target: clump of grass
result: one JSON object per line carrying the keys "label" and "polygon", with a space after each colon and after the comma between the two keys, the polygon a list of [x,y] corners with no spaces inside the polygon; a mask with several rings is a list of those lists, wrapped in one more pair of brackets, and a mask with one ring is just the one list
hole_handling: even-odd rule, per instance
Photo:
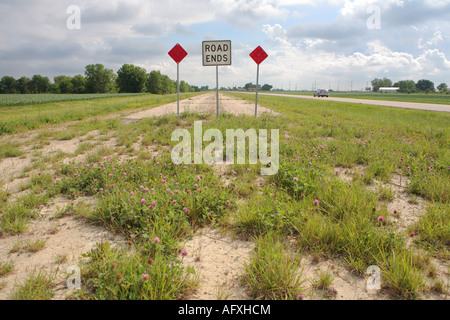
{"label": "clump of grass", "polygon": [[72,204],[58,210],[57,211],[52,219],[61,219],[67,216],[73,215],[77,217],[85,218],[89,220],[95,220],[94,215],[94,211],[92,207],[90,204],[83,201],[79,202],[75,205]]}
{"label": "clump of grass", "polygon": [[73,208],[71,205],[63,208],[59,208],[56,212],[54,216],[50,219],[52,220],[57,219],[61,219],[67,216],[72,214],[73,212]]}
{"label": "clump of grass", "polygon": [[46,240],[39,239],[35,241],[34,242],[30,241],[26,243],[19,242],[15,243],[13,247],[10,251],[10,253],[17,253],[26,252],[35,253],[41,250],[45,247],[46,241]]}
{"label": "clump of grass", "polygon": [[103,147],[98,148],[95,152],[88,153],[87,158],[87,162],[90,163],[95,163],[100,161],[104,159],[103,158],[114,154],[114,150],[112,148],[103,146]]}
{"label": "clump of grass", "polygon": [[270,182],[274,182],[278,185],[283,188],[292,196],[297,199],[314,193],[317,189],[316,185],[319,178],[324,175],[319,169],[315,168],[307,168],[299,166],[297,163],[291,162],[286,163],[282,163],[277,174],[272,177]]}
{"label": "clump of grass", "polygon": [[19,234],[23,232],[27,229],[29,220],[32,217],[37,216],[22,204],[16,202],[15,204],[7,206],[3,214],[0,219],[0,234],[8,234],[15,235]]}
{"label": "clump of grass", "polygon": [[228,288],[224,286],[220,286],[217,288],[216,299],[219,300],[227,300],[230,298],[231,294],[231,290]]}
{"label": "clump of grass", "polygon": [[408,188],[411,193],[425,198],[434,202],[447,203],[450,201],[450,186],[448,170],[444,166],[435,168],[434,167],[422,168],[422,170],[416,170],[412,176],[411,181],[408,185]]}
{"label": "clump of grass", "polygon": [[378,198],[379,200],[384,201],[390,202],[394,199],[394,195],[391,188],[388,186],[384,186],[382,185],[378,187],[376,193],[377,191]]}
{"label": "clump of grass", "polygon": [[24,249],[28,251],[28,252],[35,253],[41,250],[45,247],[46,241],[46,240],[39,239],[33,242],[28,242]]}
{"label": "clump of grass", "polygon": [[78,155],[86,153],[88,151],[92,150],[96,145],[96,144],[89,142],[83,142],[85,143],[81,143],[75,151],[75,155]]}
{"label": "clump of grass", "polygon": [[0,278],[5,276],[9,274],[14,270],[14,265],[15,267],[14,261],[9,261],[7,262],[0,262]]}
{"label": "clump of grass", "polygon": [[99,243],[96,248],[84,255],[90,262],[82,269],[82,277],[87,289],[91,294],[84,293],[84,298],[98,300],[169,300],[180,299],[194,288],[198,281],[192,269],[182,267],[181,262],[178,257],[164,255],[158,252],[151,256],[153,261],[149,262],[150,257],[142,252],[131,252],[125,249],[112,249],[109,243]]}
{"label": "clump of grass", "polygon": [[333,275],[329,272],[326,272],[322,271],[321,270],[319,279],[315,280],[313,280],[312,284],[314,288],[321,289],[325,289],[331,286],[334,280],[334,279]]}
{"label": "clump of grass", "polygon": [[321,271],[319,278],[320,279],[314,280],[312,282],[313,289],[314,288],[322,291],[325,298],[330,298],[334,297],[337,293],[337,291],[333,288],[331,286],[334,280],[334,279],[333,275],[329,272],[327,272]]}
{"label": "clump of grass", "polygon": [[48,274],[41,270],[39,272],[33,271],[30,275],[25,281],[24,284],[19,287],[12,297],[13,300],[48,300],[54,295],[53,286],[53,282],[57,274]]}
{"label": "clump of grass", "polygon": [[435,279],[432,284],[431,283],[430,290],[431,290],[438,293],[444,294],[448,294],[448,288],[446,288],[444,280],[440,279]]}
{"label": "clump of grass", "polygon": [[9,142],[6,143],[0,145],[0,159],[7,158],[13,158],[22,156],[25,153],[19,149],[20,144],[16,144]]}
{"label": "clump of grass", "polygon": [[77,133],[65,130],[63,131],[61,131],[56,134],[55,135],[55,139],[61,141],[67,141],[71,140],[76,137],[76,134]]}
{"label": "clump of grass", "polygon": [[39,173],[41,174],[34,175],[31,179],[29,183],[21,186],[21,191],[32,189],[35,193],[37,192],[41,192],[47,189],[53,182],[53,176],[48,173]]}
{"label": "clump of grass", "polygon": [[417,236],[414,237],[416,243],[432,251],[436,255],[447,255],[450,236],[450,215],[447,213],[450,212],[450,204],[436,204],[429,207],[426,213],[421,217],[416,226],[411,227],[409,231],[414,232]]}
{"label": "clump of grass", "polygon": [[415,298],[418,296],[419,292],[424,290],[426,282],[423,273],[424,270],[415,264],[414,261],[415,257],[413,252],[408,250],[402,250],[397,252],[393,252],[379,261],[382,271],[384,285],[390,289],[395,294],[407,299]]}
{"label": "clump of grass", "polygon": [[292,200],[292,198],[284,192],[279,192],[276,196],[276,200],[273,199],[274,195],[263,196],[253,192],[246,202],[239,203],[238,209],[233,217],[233,227],[237,232],[249,235],[262,235],[266,233],[275,231],[286,234],[291,233],[299,233],[295,222],[304,218],[298,203]]}
{"label": "clump of grass", "polygon": [[23,244],[20,242],[16,242],[13,246],[10,251],[10,253],[14,253],[21,252],[19,251],[23,248]]}
{"label": "clump of grass", "polygon": [[302,274],[302,270],[300,266],[300,257],[289,252],[285,249],[282,243],[276,240],[274,234],[269,234],[265,236],[261,236],[256,239],[256,249],[249,262],[244,265],[245,271],[242,277],[242,281],[255,299],[272,300],[282,299],[287,300],[293,299],[298,295],[301,290],[300,286],[305,281],[301,279]]}
{"label": "clump of grass", "polygon": [[[9,194],[8,190],[0,190],[0,205],[6,203],[8,200]],[[0,185],[1,187],[1,183]]]}

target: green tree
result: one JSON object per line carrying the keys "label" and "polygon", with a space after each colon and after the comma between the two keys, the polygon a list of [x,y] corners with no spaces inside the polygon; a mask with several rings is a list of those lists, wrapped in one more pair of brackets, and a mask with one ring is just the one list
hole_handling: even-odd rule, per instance
{"label": "green tree", "polygon": [[395,84],[394,83],[394,87],[399,87],[399,92],[404,93],[411,93],[415,92],[416,89],[415,82],[411,80],[402,80]]}
{"label": "green tree", "polygon": [[373,91],[376,92],[378,92],[381,87],[392,87],[392,81],[386,77],[382,79],[375,78],[377,79],[372,80]]}
{"label": "green tree", "polygon": [[59,76],[54,77],[54,88],[56,93],[67,94],[73,93],[74,87],[71,78],[67,76],[63,75]]}
{"label": "green tree", "polygon": [[164,86],[162,78],[160,71],[151,71],[148,76],[146,84],[146,91],[153,94],[163,94],[163,86]]}
{"label": "green tree", "polygon": [[80,94],[85,93],[86,91],[86,79],[84,76],[80,75],[75,75],[71,80],[73,87],[73,93]]}
{"label": "green tree", "polygon": [[17,92],[21,94],[26,94],[30,93],[31,89],[30,86],[31,80],[29,77],[23,76],[17,80]]}
{"label": "green tree", "polygon": [[189,86],[185,81],[181,80],[180,83],[180,92],[188,92],[190,91],[190,87]]}
{"label": "green tree", "polygon": [[114,91],[114,83],[113,83],[115,76],[113,70],[107,69],[106,70],[102,64],[96,64],[94,65],[93,64],[85,66],[86,86],[86,91],[90,93],[105,93],[109,92]]}
{"label": "green tree", "polygon": [[262,87],[262,91],[270,91],[273,87],[273,86],[268,84],[264,84]]}
{"label": "green tree", "polygon": [[0,93],[9,94],[13,94],[17,93],[17,82],[15,78],[10,76],[4,76],[0,81]]}
{"label": "green tree", "polygon": [[117,77],[116,81],[119,91],[125,93],[140,93],[144,91],[146,85],[147,75],[146,70],[140,67],[128,64],[124,64],[117,72]]}
{"label": "green tree", "polygon": [[442,83],[438,85],[437,88],[440,92],[446,92],[448,91],[448,87],[446,83]]}
{"label": "green tree", "polygon": [[435,92],[435,87],[433,82],[429,80],[423,79],[421,80],[419,80],[416,85],[417,90],[424,91],[428,91],[426,92],[432,91],[430,92]]}
{"label": "green tree", "polygon": [[[247,83],[244,87],[247,91],[248,90],[252,88],[256,88],[256,84],[254,84],[250,82],[251,83]],[[258,89],[260,90],[261,89],[261,85],[258,85]]]}
{"label": "green tree", "polygon": [[[172,80],[166,75],[162,75],[163,90],[163,94],[167,94],[176,93],[177,91],[177,85],[176,81]],[[181,80],[180,82],[180,92],[181,90]]]}
{"label": "green tree", "polygon": [[31,90],[29,91],[32,93],[48,93],[51,87],[51,85],[50,81],[48,77],[44,77],[40,75],[34,75],[31,79],[30,86]]}

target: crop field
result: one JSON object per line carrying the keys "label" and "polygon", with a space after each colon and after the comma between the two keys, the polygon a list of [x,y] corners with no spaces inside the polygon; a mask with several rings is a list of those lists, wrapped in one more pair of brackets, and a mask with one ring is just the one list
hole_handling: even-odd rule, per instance
{"label": "crop field", "polygon": [[42,104],[53,102],[75,101],[82,100],[89,100],[103,98],[134,96],[142,95],[144,94],[136,94],[129,93],[125,94],[4,94],[0,95],[0,107],[9,106],[18,106]]}
{"label": "crop field", "polygon": [[[351,299],[378,300],[412,299],[439,300],[448,298],[450,229],[450,114],[326,101],[295,99],[279,96],[259,96],[259,104],[278,113],[255,117],[222,113],[218,120],[215,113],[200,114],[184,110],[180,116],[166,115],[127,121],[125,115],[176,101],[176,96],[157,96],[147,95],[0,108],[0,299],[167,300],[238,299],[289,300]],[[173,162],[171,151],[179,143],[170,139],[175,129],[186,129],[194,136],[194,121],[202,121],[202,130],[217,129],[226,137],[226,129],[279,130],[279,170],[273,176],[261,176],[262,163],[250,164],[247,156],[245,164],[181,164]],[[78,274],[67,271],[69,267],[79,268],[80,288],[71,288],[68,281]],[[367,270],[379,270],[379,288],[368,290],[368,284],[374,276]],[[227,92],[230,97],[254,103],[254,96]],[[196,94],[182,96],[195,102]],[[244,150],[251,152],[247,142]]]}
{"label": "crop field", "polygon": [[[446,94],[437,94],[413,93],[409,94],[403,93],[376,93],[354,92],[330,92],[330,97],[359,99],[376,100],[398,101],[403,102],[421,103],[442,104],[450,104],[450,95]],[[272,92],[270,93],[289,94],[293,94],[313,96],[313,92]]]}

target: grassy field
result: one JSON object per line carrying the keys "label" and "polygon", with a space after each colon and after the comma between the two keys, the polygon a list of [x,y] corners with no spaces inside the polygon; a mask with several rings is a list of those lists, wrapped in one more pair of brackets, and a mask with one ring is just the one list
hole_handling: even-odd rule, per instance
{"label": "grassy field", "polygon": [[54,102],[62,102],[71,101],[88,100],[105,98],[120,97],[135,96],[144,95],[146,94],[0,94],[0,107],[11,106],[18,106],[29,105],[44,104]]}
{"label": "grassy field", "polygon": [[[84,255],[90,261],[82,266],[83,289],[72,294],[73,299],[183,299],[198,287],[197,271],[183,265],[184,245],[200,227],[211,226],[254,241],[255,248],[239,279],[252,298],[259,299],[297,299],[310,294],[302,287],[307,280],[301,272],[301,257],[310,256],[318,261],[342,260],[350,271],[363,278],[369,265],[380,266],[382,274],[382,291],[395,299],[420,299],[435,293],[447,295],[446,283],[437,270],[438,265],[448,266],[450,238],[450,144],[449,131],[450,115],[446,114],[322,101],[297,100],[284,97],[260,96],[260,104],[283,114],[279,116],[246,117],[205,115],[183,113],[180,120],[173,116],[146,119],[129,125],[116,118],[73,123],[63,132],[70,140],[97,129],[101,134],[80,144],[79,154],[86,154],[84,162],[64,162],[58,157],[44,159],[37,154],[33,168],[25,172],[31,180],[21,189],[29,191],[10,203],[8,192],[0,193],[0,235],[7,237],[23,233],[38,215],[39,207],[51,205],[51,199],[62,195],[72,200],[87,197],[95,199],[98,204],[95,208],[71,206],[58,215],[71,214],[95,223],[124,236],[129,242],[129,248],[112,248],[109,243],[102,243]],[[186,128],[193,134],[193,122],[203,120],[203,131],[213,128],[225,133],[228,128],[280,129],[280,168],[277,175],[266,177],[259,176],[260,165],[229,165],[220,175],[215,167],[206,165],[177,165],[172,162],[170,150],[178,143],[170,141],[175,128]],[[149,96],[89,101],[105,113],[169,101],[174,98]],[[48,276],[32,274],[26,284],[18,289],[16,297],[50,298],[52,290]],[[401,180],[411,203],[424,203],[424,208],[415,221],[405,224],[408,213],[397,207],[394,178]],[[47,140],[65,139],[38,117],[37,123],[45,125],[37,138],[27,144],[43,144],[32,149],[37,153]],[[23,157],[26,152],[4,140],[0,145],[2,158]],[[313,284],[318,288],[332,287],[333,278],[324,272]],[[36,115],[37,109],[53,112],[54,105],[24,108],[22,113]],[[72,110],[77,106],[70,102],[58,122],[73,120]],[[115,147],[95,146],[106,138],[116,138]],[[11,273],[15,266],[6,262],[0,268],[4,274]],[[79,105],[85,118],[92,108]],[[10,109],[12,119],[19,121],[21,116]],[[243,94],[233,95],[252,101],[254,97]],[[27,126],[23,123],[18,131],[26,132]]]}
{"label": "grassy field", "polygon": [[[404,102],[425,103],[438,104],[450,104],[450,95],[446,94],[435,94],[415,93],[411,94],[393,93],[374,93],[352,92],[330,92],[330,97],[345,98],[359,99],[378,100],[397,101]],[[313,92],[270,92],[273,93],[281,94],[304,95],[313,96]]]}
{"label": "grassy field", "polygon": [[[111,97],[108,95],[95,95],[87,100],[83,100],[84,95],[66,95],[76,100],[65,100],[64,95],[35,95],[43,98],[39,104],[31,103],[33,104],[18,106],[0,107],[0,135],[20,132],[25,130],[36,129],[48,125],[52,125],[75,120],[82,120],[89,117],[105,115],[110,113],[145,107],[150,107],[176,101],[177,97],[175,93],[171,95],[114,95]],[[199,93],[188,93],[179,95],[181,99],[196,95]],[[12,96],[25,97],[29,95],[10,95]],[[55,102],[47,102],[55,99],[62,99]],[[0,95],[0,100],[4,95]]]}

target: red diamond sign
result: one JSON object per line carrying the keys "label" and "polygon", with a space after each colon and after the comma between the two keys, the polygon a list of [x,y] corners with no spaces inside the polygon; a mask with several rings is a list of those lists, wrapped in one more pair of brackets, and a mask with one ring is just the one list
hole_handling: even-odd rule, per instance
{"label": "red diamond sign", "polygon": [[262,63],[268,56],[268,55],[259,45],[251,54],[250,52],[250,56],[258,65]]}
{"label": "red diamond sign", "polygon": [[188,54],[179,44],[176,44],[168,54],[178,65]]}

